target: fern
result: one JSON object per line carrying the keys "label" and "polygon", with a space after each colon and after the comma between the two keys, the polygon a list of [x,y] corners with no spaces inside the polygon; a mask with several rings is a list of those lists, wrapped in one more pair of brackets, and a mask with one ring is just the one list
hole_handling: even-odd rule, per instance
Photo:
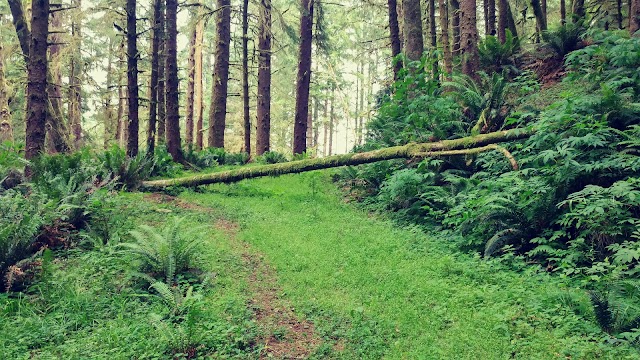
{"label": "fern", "polygon": [[162,233],[151,227],[146,225],[139,226],[138,230],[131,231],[130,234],[133,238],[135,242],[120,244],[119,246],[129,253],[133,254],[141,260],[142,264],[142,270],[152,274],[158,278],[160,278],[168,284],[172,284],[177,280],[177,276],[193,268],[198,264],[200,258],[199,254],[203,243],[200,238],[188,234],[184,234],[180,226],[181,220],[176,219],[171,226],[167,226]]}

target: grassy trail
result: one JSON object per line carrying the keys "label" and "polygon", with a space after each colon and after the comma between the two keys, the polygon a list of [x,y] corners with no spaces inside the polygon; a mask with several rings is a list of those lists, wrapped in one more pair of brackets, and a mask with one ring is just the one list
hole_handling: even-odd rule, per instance
{"label": "grassy trail", "polygon": [[316,331],[326,340],[313,355],[318,358],[459,359],[553,359],[638,358],[632,350],[602,345],[602,334],[594,323],[585,319],[589,311],[586,293],[568,287],[556,278],[530,271],[518,273],[467,255],[462,255],[449,249],[439,240],[410,229],[401,229],[344,203],[325,173],[317,172],[247,181],[238,184],[210,186],[205,193],[190,192],[180,195],[183,199],[215,209],[240,225],[237,236],[263,254],[276,273],[278,284],[291,304],[315,324]]}

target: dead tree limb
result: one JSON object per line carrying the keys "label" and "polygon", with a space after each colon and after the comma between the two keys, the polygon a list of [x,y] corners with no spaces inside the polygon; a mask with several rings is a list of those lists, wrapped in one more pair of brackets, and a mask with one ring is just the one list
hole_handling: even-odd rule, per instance
{"label": "dead tree limb", "polygon": [[218,183],[231,183],[246,179],[267,176],[274,176],[344,166],[350,166],[401,158],[424,157],[470,154],[494,149],[503,152],[516,169],[517,164],[510,153],[502,151],[495,143],[505,142],[529,137],[533,132],[518,129],[514,130],[501,131],[451,140],[429,143],[417,143],[380,149],[368,152],[343,154],[321,158],[308,159],[284,163],[241,168],[232,170],[165,180],[143,181],[142,187],[150,191],[172,186],[183,186],[190,187]]}

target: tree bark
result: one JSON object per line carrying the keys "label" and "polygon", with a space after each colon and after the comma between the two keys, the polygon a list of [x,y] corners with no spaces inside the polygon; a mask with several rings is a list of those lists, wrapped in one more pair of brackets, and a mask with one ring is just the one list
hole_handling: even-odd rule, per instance
{"label": "tree bark", "polygon": [[294,133],[293,154],[300,154],[306,152],[306,139],[309,105],[309,98],[311,75],[313,27],[314,0],[301,0],[300,33],[300,40],[298,60],[298,69],[296,85],[296,104],[294,128]]}
{"label": "tree bark", "polygon": [[508,6],[508,0],[498,0],[498,22],[497,29],[498,39],[503,45],[506,40],[506,30],[508,27],[508,14],[507,10]]}
{"label": "tree bark", "polygon": [[398,21],[397,2],[396,0],[388,0],[388,10],[390,39],[391,45],[392,66],[394,74],[394,80],[398,80],[398,74],[402,67],[402,62],[396,57],[401,53],[401,49],[400,32]]}
{"label": "tree bark", "polygon": [[631,35],[636,37],[640,37],[640,33],[638,31],[640,28],[640,0],[630,0],[629,26],[629,30]]}
{"label": "tree bark", "polygon": [[333,137],[335,121],[335,85],[332,86],[331,99],[330,113],[329,122],[329,136],[328,155],[331,156],[333,152]]}
{"label": "tree bark", "polygon": [[150,94],[149,121],[147,131],[147,153],[150,155],[154,153],[155,149],[158,102],[158,80],[160,71],[158,58],[159,54],[160,43],[159,30],[163,25],[161,22],[162,0],[154,0],[153,5],[153,20],[151,48],[151,63],[150,86],[149,92]]}
{"label": "tree bark", "polygon": [[478,79],[477,71],[479,66],[479,58],[477,45],[478,43],[478,37],[476,23],[476,0],[463,0],[461,7],[461,47],[463,60],[462,63],[462,72],[475,80]]}
{"label": "tree bark", "polygon": [[126,42],[122,41],[120,43],[118,55],[119,62],[118,71],[118,78],[117,82],[118,86],[118,104],[117,113],[116,136],[116,140],[118,145],[122,147],[124,143],[123,138],[125,128],[124,124],[125,108],[126,107],[125,102],[126,96],[124,91],[125,87],[123,83],[124,66],[125,62],[124,58],[125,56],[124,46]]}
{"label": "tree bark", "polygon": [[158,36],[159,43],[158,56],[158,74],[157,97],[158,106],[157,107],[157,122],[156,126],[157,140],[158,145],[166,143],[166,79],[167,75],[166,62],[166,18],[165,14],[166,8],[165,0],[154,0],[156,1],[160,1]]}
{"label": "tree bark", "polygon": [[[351,166],[393,159],[419,157],[433,157],[461,155],[491,150],[500,150],[495,146],[485,146],[492,144],[520,139],[531,135],[518,129],[509,131],[501,131],[457,139],[430,143],[412,144],[387,148],[361,153],[351,153],[321,158],[308,159],[286,163],[241,168],[239,169],[166,180],[145,181],[141,185],[147,190],[156,190],[172,186],[197,186],[218,183],[230,183],[252,178],[267,176],[274,176],[344,166]],[[513,166],[512,157],[508,158]]]}
{"label": "tree bark", "polygon": [[[46,126],[51,134],[50,138],[53,145],[54,150],[58,152],[68,152],[70,148],[67,137],[67,130],[62,117],[62,111],[61,104],[56,102],[47,104],[47,113]],[[13,20],[14,27],[16,32],[25,61],[28,62],[29,56],[31,37],[31,33],[28,27],[26,18],[23,11],[22,2],[18,0],[8,0]],[[47,66],[47,83],[54,83],[53,78]],[[56,108],[56,104],[61,106]]]}
{"label": "tree bark", "polygon": [[261,0],[260,5],[258,51],[258,77],[257,110],[256,149],[256,155],[261,155],[270,150],[270,113],[271,91],[271,0]]}
{"label": "tree bark", "polygon": [[[73,20],[71,26],[72,35],[74,47],[70,61],[69,86],[69,122],[73,137],[74,148],[79,149],[82,145],[82,96],[81,94],[82,86],[83,64],[81,51],[82,37],[82,28],[81,18],[76,16]],[[81,0],[73,0],[73,5],[81,10]]]}
{"label": "tree bark", "polygon": [[487,18],[485,19],[487,23],[487,35],[491,35],[494,36],[496,35],[496,1],[494,0],[485,0],[485,4],[487,8]]}
{"label": "tree bark", "polygon": [[[429,14],[430,36],[430,42],[431,50],[437,50],[437,30],[435,16],[435,0],[429,0]],[[433,76],[437,81],[439,74],[438,61],[436,56],[432,63],[432,68]]]}
{"label": "tree bark", "polygon": [[134,158],[138,153],[138,138],[139,126],[138,109],[139,103],[138,94],[139,90],[138,79],[138,68],[137,31],[136,0],[127,0],[126,4],[127,22],[127,82],[128,104],[127,148],[127,155]]}
{"label": "tree bark", "polygon": [[244,152],[250,155],[251,153],[251,128],[250,109],[249,86],[249,75],[248,52],[248,30],[249,26],[248,19],[249,14],[248,10],[249,4],[249,0],[243,0],[242,19],[242,77],[243,99],[244,146]]}
{"label": "tree bark", "polygon": [[[572,19],[573,17],[573,22],[576,22],[585,17],[585,1],[583,0],[573,0],[572,12],[573,14]],[[633,4],[633,1],[638,1],[636,0],[631,0],[630,4]],[[631,12],[630,14],[630,21],[631,19]]]}
{"label": "tree bark", "polygon": [[424,48],[422,29],[422,23],[420,5],[420,0],[404,0],[403,5],[404,40],[404,51],[405,55],[409,61],[419,61],[422,55]]}
{"label": "tree bark", "polygon": [[[64,126],[56,126],[57,123],[64,125],[64,117],[62,113],[57,111],[61,111],[62,107],[62,78],[61,73],[58,69],[61,61],[60,50],[61,37],[57,32],[50,35],[51,46],[49,46],[49,63],[54,65],[49,67],[49,72],[50,76],[47,87],[50,105],[46,123],[46,129],[45,144],[48,152],[52,153],[57,152],[65,152],[69,150],[59,148],[61,144],[66,144],[66,130]],[[59,11],[51,13],[50,26],[56,31],[61,31],[61,15]]]}
{"label": "tree bark", "polygon": [[546,18],[543,11],[541,0],[531,0],[531,4],[536,20],[536,30],[537,34],[536,38],[538,42],[542,32],[547,30]]}
{"label": "tree bark", "polygon": [[443,50],[443,55],[445,70],[448,76],[452,75],[452,55],[450,46],[449,35],[449,14],[447,0],[439,0],[440,14],[441,37],[441,41]]}
{"label": "tree bark", "polygon": [[459,56],[461,51],[460,44],[461,44],[460,37],[460,5],[459,0],[450,0],[451,7],[452,11],[452,25],[453,41],[453,45],[452,52],[454,56]]}
{"label": "tree bark", "polygon": [[507,24],[508,28],[513,36],[517,38],[518,34],[515,21],[510,5],[508,1],[506,1],[507,19]]}
{"label": "tree bark", "polygon": [[218,148],[224,148],[226,120],[227,94],[228,88],[229,66],[230,42],[230,23],[231,13],[230,0],[217,0],[216,29],[216,48],[215,52],[216,60],[214,68],[213,81],[213,88],[211,100],[211,107],[209,119],[210,126],[209,131],[209,147]]}
{"label": "tree bark", "polygon": [[198,20],[196,27],[196,37],[195,60],[195,106],[196,128],[196,150],[203,150],[203,116],[204,108],[203,101],[204,97],[203,92],[203,54],[202,49],[203,45],[204,21],[202,17],[204,7],[201,7]]}
{"label": "tree bark", "polygon": [[48,0],[33,0],[32,4],[31,33],[31,38],[29,46],[29,59],[27,67],[27,100],[26,135],[25,158],[28,160],[34,159],[43,153],[45,142],[45,121],[47,113],[48,95],[46,90],[47,80],[47,71],[48,21],[50,5]]}
{"label": "tree bark", "polygon": [[[560,9],[561,25],[565,25],[566,23],[566,7],[565,0],[560,0]],[[619,4],[620,2],[621,4],[621,0],[617,0]],[[620,28],[622,28],[621,25],[621,19],[620,22]],[[620,15],[620,20],[621,18],[621,13]]]}
{"label": "tree bark", "polygon": [[194,115],[195,83],[195,54],[197,30],[195,24],[191,33],[189,47],[189,55],[187,63],[187,71],[188,77],[187,82],[186,105],[185,128],[185,144],[188,148],[193,145],[194,121]]}
{"label": "tree bark", "polygon": [[109,50],[107,56],[106,83],[106,90],[104,93],[104,133],[103,146],[106,151],[109,148],[115,136],[114,125],[114,121],[112,99],[112,89],[114,88],[113,79],[113,57],[114,47],[112,38],[109,38]]}
{"label": "tree bark", "polygon": [[178,0],[166,0],[166,66],[166,127],[167,149],[174,161],[180,163],[184,161],[181,145],[179,117],[179,85],[177,55],[177,20]]}
{"label": "tree bark", "polygon": [[5,61],[5,51],[3,43],[0,42],[0,144],[6,141],[14,141],[11,122],[11,114],[8,102],[8,94],[7,85],[5,79],[4,65]]}

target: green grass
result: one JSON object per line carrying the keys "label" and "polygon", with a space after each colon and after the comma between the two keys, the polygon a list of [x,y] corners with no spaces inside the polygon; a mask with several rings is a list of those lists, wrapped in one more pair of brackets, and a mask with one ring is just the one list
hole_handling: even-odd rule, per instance
{"label": "green grass", "polygon": [[[159,359],[181,358],[176,349],[196,343],[198,354],[212,354],[224,358],[254,358],[249,348],[255,334],[251,313],[246,307],[245,284],[241,259],[233,253],[222,234],[209,227],[201,234],[207,238],[207,251],[203,254],[204,262],[203,270],[211,275],[210,286],[197,292],[202,296],[195,306],[197,311],[193,315],[195,325],[191,328],[168,320],[170,310],[159,297],[135,285],[135,280],[129,274],[137,268],[132,257],[114,246],[99,247],[89,251],[78,249],[58,254],[41,279],[24,294],[0,294],[0,359]],[[141,222],[161,227],[172,216],[184,216],[184,226],[192,228],[210,224],[210,217],[180,210],[169,205],[156,205],[142,201],[141,194],[126,194],[118,197],[119,208],[113,214],[118,214],[123,238],[128,230]]]}
{"label": "green grass", "polygon": [[275,268],[286,297],[313,320],[324,337],[341,345],[336,347],[325,345],[316,354],[317,358],[469,359],[638,358],[638,352],[624,345],[618,347],[604,344],[606,337],[593,321],[586,294],[555,277],[530,269],[518,273],[498,264],[452,250],[441,236],[428,235],[414,229],[402,229],[344,203],[325,173],[317,172],[245,181],[237,184],[209,186],[206,193],[184,193],[183,198],[220,210],[241,224],[240,238],[262,252]]}
{"label": "green grass", "polygon": [[[414,228],[402,228],[345,202],[329,178],[329,171],[252,180],[230,185],[217,185],[181,194],[184,199],[205,206],[210,210],[180,208],[171,203],[157,204],[145,201],[142,194],[122,194],[115,200],[116,208],[107,212],[111,242],[130,241],[127,232],[141,223],[160,227],[181,216],[185,228],[197,229],[207,244],[202,269],[211,280],[209,285],[195,289],[199,298],[189,321],[172,322],[171,311],[160,298],[136,284],[130,273],[138,268],[133,258],[112,244],[57,253],[54,261],[46,265],[44,275],[23,294],[0,294],[0,359],[130,359],[182,358],[177,350],[194,347],[202,357],[256,359],[261,348],[253,343],[262,331],[249,310],[248,271],[242,259],[242,251],[259,252],[276,271],[280,294],[300,315],[311,319],[324,341],[312,356],[318,359],[556,359],[638,359],[637,350],[602,333],[594,322],[587,295],[569,282],[526,266],[516,272],[494,260],[490,262],[456,251],[442,234],[426,234]],[[228,240],[227,235],[212,226],[222,216],[241,224],[237,238],[250,244],[250,250]],[[287,336],[283,329],[275,330],[272,336]]]}

